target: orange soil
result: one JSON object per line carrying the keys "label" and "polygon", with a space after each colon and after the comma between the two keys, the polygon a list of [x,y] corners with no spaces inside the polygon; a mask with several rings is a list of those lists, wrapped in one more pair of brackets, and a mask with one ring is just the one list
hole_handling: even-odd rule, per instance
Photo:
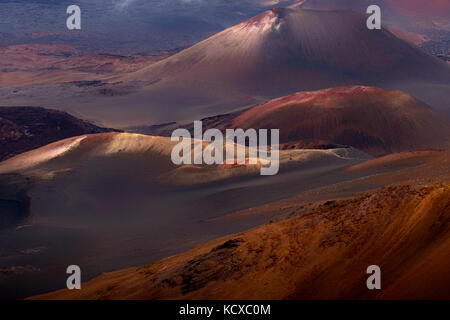
{"label": "orange soil", "polygon": [[[450,227],[450,182],[426,187],[394,186],[346,200],[329,201],[297,217],[265,225],[249,231],[210,242],[187,252],[144,267],[134,268],[104,274],[84,284],[81,291],[63,290],[36,297],[36,299],[367,299],[450,299],[450,278],[447,274],[450,266]],[[366,288],[366,267],[376,264],[382,269],[382,290],[370,291]]]}

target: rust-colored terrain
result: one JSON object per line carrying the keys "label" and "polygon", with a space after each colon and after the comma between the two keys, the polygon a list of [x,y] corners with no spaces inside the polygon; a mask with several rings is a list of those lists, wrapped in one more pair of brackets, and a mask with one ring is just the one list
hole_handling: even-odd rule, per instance
{"label": "rust-colored terrain", "polygon": [[[280,130],[280,141],[285,149],[323,149],[350,146],[375,156],[421,148],[448,148],[450,144],[450,122],[448,118],[437,112],[421,101],[403,92],[363,86],[347,86],[316,91],[298,93],[276,99],[242,111],[203,119],[203,127],[208,128],[217,128],[223,131],[230,128],[255,129],[271,128]],[[177,124],[170,123],[166,125],[132,128],[138,132],[170,136]],[[193,124],[184,126],[193,132]]]}
{"label": "rust-colored terrain", "polygon": [[331,143],[349,145],[376,156],[417,148],[448,146],[450,134],[450,122],[423,103],[409,95],[399,91],[390,91],[378,88],[357,86],[355,87],[344,87],[312,92],[304,92],[274,100],[243,113],[233,120],[232,127],[239,128],[280,128],[280,136],[281,142],[289,142],[305,139],[325,140]]}
{"label": "rust-colored terrain", "polygon": [[93,84],[98,86],[111,77],[135,71],[171,55],[169,52],[160,52],[159,54],[142,56],[129,56],[109,54],[91,53],[86,53],[72,46],[55,44],[48,45],[40,44],[20,44],[22,45],[0,46],[0,54],[2,57],[0,64],[0,71],[2,75],[0,78],[0,88],[18,87],[36,84],[49,84],[66,83],[79,86]]}
{"label": "rust-colored terrain", "polygon": [[[425,187],[397,186],[339,201],[329,201],[297,217],[265,225],[249,231],[210,242],[186,253],[168,258],[148,266],[124,270],[105,274],[84,284],[81,291],[64,290],[36,297],[38,299],[367,299],[450,299],[450,278],[445,276],[450,266],[450,227],[450,183],[443,183]],[[366,287],[366,268],[371,265],[380,265],[382,272],[382,291],[369,291]]]}

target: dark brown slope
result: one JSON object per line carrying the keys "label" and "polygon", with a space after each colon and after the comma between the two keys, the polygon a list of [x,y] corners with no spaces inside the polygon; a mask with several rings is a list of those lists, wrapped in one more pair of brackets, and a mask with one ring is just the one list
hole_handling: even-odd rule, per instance
{"label": "dark brown slope", "polygon": [[[36,297],[38,299],[273,299],[450,299],[450,279],[447,275],[450,265],[450,183],[445,183],[428,187],[414,188],[407,186],[390,187],[347,200],[330,201],[298,217],[262,226],[253,230],[214,241],[180,255],[174,256],[148,266],[123,270],[105,274],[84,284],[82,290],[63,290]],[[382,272],[382,290],[369,291],[366,286],[366,268],[371,265],[380,265]]]}
{"label": "dark brown slope", "polygon": [[382,21],[384,27],[386,27],[398,37],[419,46],[428,53],[446,62],[450,61],[449,45],[450,35],[449,27],[450,23],[450,1],[446,0],[338,0],[306,0],[298,6],[304,9],[327,10],[351,10],[365,14],[369,5],[379,5],[381,9]]}
{"label": "dark brown slope", "polygon": [[71,137],[87,134],[106,132],[116,130],[98,127],[88,122],[75,118],[67,113],[55,110],[36,107],[0,107],[0,161],[4,160],[13,156],[48,144],[56,141]]}
{"label": "dark brown slope", "polygon": [[[450,145],[450,122],[448,118],[438,113],[424,103],[401,91],[392,91],[374,87],[350,86],[309,92],[302,92],[276,99],[246,110],[230,114],[207,118],[203,120],[204,128],[217,128],[223,130],[230,128],[256,129],[267,128],[280,129],[280,142],[284,144],[284,148],[331,148],[344,145],[353,147],[375,156],[419,148],[442,148],[447,149]],[[138,131],[152,134],[169,135],[177,125],[172,123],[164,126],[133,128]],[[185,126],[192,131],[192,125]]]}

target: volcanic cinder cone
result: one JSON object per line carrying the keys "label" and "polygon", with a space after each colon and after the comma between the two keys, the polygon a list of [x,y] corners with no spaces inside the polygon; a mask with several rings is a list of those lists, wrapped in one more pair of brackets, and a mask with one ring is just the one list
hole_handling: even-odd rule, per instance
{"label": "volcanic cinder cone", "polygon": [[[366,15],[348,11],[323,11],[292,9],[273,9],[234,26],[200,43],[169,58],[126,76],[123,81],[142,81],[148,85],[133,99],[132,105],[146,104],[145,113],[158,120],[177,120],[226,111],[237,104],[244,104],[243,98],[271,98],[300,91],[350,84],[379,85],[385,87],[407,87],[406,83],[447,83],[450,79],[448,65],[395,36],[386,29],[369,31],[366,26]],[[160,106],[170,107],[170,114],[160,112]]]}
{"label": "volcanic cinder cone", "polygon": [[240,114],[226,125],[237,128],[279,128],[281,142],[292,142],[306,140],[326,141],[330,143],[348,145],[373,155],[378,156],[388,153],[428,147],[446,148],[450,147],[450,121],[422,102],[403,92],[386,90],[374,87],[349,86],[310,92],[302,92],[270,101]]}
{"label": "volcanic cinder cone", "polygon": [[[271,100],[267,102],[241,111],[204,118],[202,122],[205,129],[216,128],[224,131],[231,128],[254,129],[279,129],[281,142],[284,149],[298,148],[303,149],[330,148],[338,146],[351,146],[375,156],[415,149],[430,148],[448,149],[450,145],[450,120],[421,101],[401,91],[362,86],[345,86],[314,91],[304,91]],[[148,134],[170,136],[174,129],[181,126],[193,132],[193,126],[190,122],[184,125],[170,123],[166,125],[137,127],[136,131]]]}
{"label": "volcanic cinder cone", "polygon": [[0,97],[7,97],[12,105],[22,103],[28,99],[41,105],[54,106],[77,112],[90,119],[100,119],[109,126],[115,127],[196,119],[206,116],[229,112],[237,108],[300,91],[321,89],[346,85],[363,85],[403,90],[433,107],[449,112],[448,103],[450,96],[450,69],[446,63],[427,54],[417,47],[397,37],[384,28],[380,30],[369,30],[366,25],[367,14],[349,11],[322,11],[284,8],[270,10],[244,21],[168,58],[126,75],[118,74],[99,88],[86,88],[81,99],[77,89],[45,87],[21,89],[23,94],[16,97],[5,91]]}

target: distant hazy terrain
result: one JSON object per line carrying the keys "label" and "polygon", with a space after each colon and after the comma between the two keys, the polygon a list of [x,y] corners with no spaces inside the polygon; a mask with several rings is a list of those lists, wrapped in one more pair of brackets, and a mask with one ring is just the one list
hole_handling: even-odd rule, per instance
{"label": "distant hazy terrain", "polygon": [[[60,43],[79,46],[87,51],[128,54],[147,53],[189,46],[241,20],[252,16],[277,4],[288,5],[297,2],[292,0],[283,1],[239,0],[230,1],[222,0],[100,0],[93,1],[87,0],[74,1],[66,0],[57,1],[47,0],[10,0],[0,2],[0,45],[7,45],[25,43]],[[66,27],[66,8],[73,4],[79,5],[82,11],[82,31],[68,31]]]}

